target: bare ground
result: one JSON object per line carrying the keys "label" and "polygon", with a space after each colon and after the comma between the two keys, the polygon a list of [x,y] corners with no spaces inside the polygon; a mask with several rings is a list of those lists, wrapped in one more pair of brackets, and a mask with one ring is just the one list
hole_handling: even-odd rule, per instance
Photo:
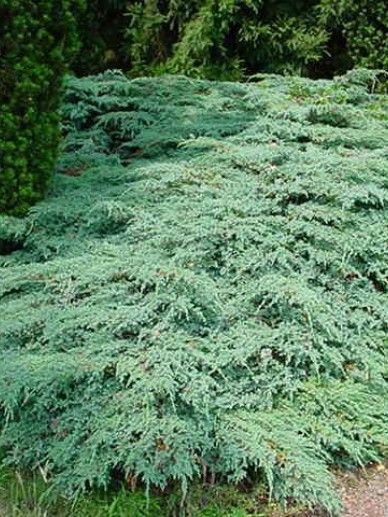
{"label": "bare ground", "polygon": [[[338,473],[337,478],[338,486],[343,502],[343,509],[340,517],[388,517],[388,466],[378,465],[373,465],[365,469],[361,469],[345,473]],[[281,512],[276,512],[270,517],[328,517],[327,513],[319,510],[311,511],[295,511],[291,510],[285,514]]]}
{"label": "bare ground", "polygon": [[342,475],[340,479],[340,488],[344,505],[344,509],[342,517],[388,517],[388,469],[381,465],[363,471],[359,471]]}

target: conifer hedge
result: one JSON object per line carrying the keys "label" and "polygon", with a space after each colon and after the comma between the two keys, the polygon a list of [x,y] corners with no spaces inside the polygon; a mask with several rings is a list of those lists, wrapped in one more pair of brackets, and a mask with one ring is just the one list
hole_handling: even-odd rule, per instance
{"label": "conifer hedge", "polygon": [[76,27],[76,15],[84,5],[84,0],[0,0],[0,198],[0,212],[9,212],[18,215],[24,213],[31,204],[41,198],[48,184],[56,158],[59,139],[59,122],[57,110],[59,104],[62,81],[68,63],[78,48],[78,37]]}

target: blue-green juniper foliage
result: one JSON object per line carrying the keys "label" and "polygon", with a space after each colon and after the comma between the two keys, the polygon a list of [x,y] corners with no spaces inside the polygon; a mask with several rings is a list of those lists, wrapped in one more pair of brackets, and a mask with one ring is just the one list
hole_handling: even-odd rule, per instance
{"label": "blue-green juniper foliage", "polygon": [[384,405],[384,346],[387,334],[387,124],[386,97],[375,93],[378,75],[360,70],[328,82],[260,75],[249,84],[217,83],[174,77],[129,80],[117,71],[94,77],[69,80],[63,111],[64,148],[51,194],[22,220],[4,217],[0,220],[0,354],[1,447],[9,464],[21,468],[42,466],[57,486],[70,492],[93,486],[107,486],[116,477],[163,488],[176,481],[186,490],[193,480],[203,478],[234,482],[261,475],[273,497],[337,510],[330,467],[364,463],[382,458],[386,436]]}

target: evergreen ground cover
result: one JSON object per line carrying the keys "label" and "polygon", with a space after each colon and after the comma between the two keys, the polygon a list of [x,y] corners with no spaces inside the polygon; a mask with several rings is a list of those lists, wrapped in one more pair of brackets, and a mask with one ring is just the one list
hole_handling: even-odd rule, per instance
{"label": "evergreen ground cover", "polygon": [[57,488],[73,493],[92,487],[107,488],[117,479],[146,488],[180,486],[184,497],[194,480],[252,483],[262,479],[275,500],[322,506],[334,512],[339,508],[330,469],[381,460],[386,444],[385,394],[387,311],[387,99],[376,93],[377,75],[359,69],[331,82],[258,75],[252,83],[216,83],[173,77],[129,80],[118,71],[68,82],[63,111],[63,152],[50,195],[23,219],[0,218],[0,401],[1,447],[10,466],[41,469]]}

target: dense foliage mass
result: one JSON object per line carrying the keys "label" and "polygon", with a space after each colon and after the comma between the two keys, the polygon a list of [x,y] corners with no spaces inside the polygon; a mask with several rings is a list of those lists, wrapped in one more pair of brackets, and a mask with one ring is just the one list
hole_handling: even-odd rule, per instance
{"label": "dense foliage mass", "polygon": [[70,490],[108,485],[113,478],[163,487],[177,480],[185,491],[193,479],[224,480],[265,479],[271,496],[336,509],[330,466],[363,463],[380,458],[386,438],[384,407],[384,347],[387,329],[387,151],[387,97],[373,93],[377,77],[366,71],[356,71],[330,82],[265,76],[250,84],[214,83],[178,77],[128,80],[119,71],[69,82],[63,113],[66,138],[58,175],[47,200],[37,205],[25,219],[0,218],[0,304],[0,355],[1,446],[11,466],[39,467],[59,485]]}
{"label": "dense foliage mass", "polygon": [[386,35],[388,28],[388,13],[385,0],[248,0],[138,0],[129,2],[125,0],[89,0],[89,13],[81,22],[81,29],[84,45],[76,71],[82,73],[103,70],[109,65],[130,69],[133,75],[152,75],[163,72],[183,73],[194,77],[221,78],[237,78],[258,72],[294,73],[318,77],[328,77],[356,66],[379,68],[388,68],[388,47]]}
{"label": "dense foliage mass", "polygon": [[70,59],[78,49],[78,42],[76,16],[84,4],[84,0],[0,0],[0,212],[24,213],[30,204],[41,198],[52,175],[59,141],[59,123],[57,111],[63,76]]}

